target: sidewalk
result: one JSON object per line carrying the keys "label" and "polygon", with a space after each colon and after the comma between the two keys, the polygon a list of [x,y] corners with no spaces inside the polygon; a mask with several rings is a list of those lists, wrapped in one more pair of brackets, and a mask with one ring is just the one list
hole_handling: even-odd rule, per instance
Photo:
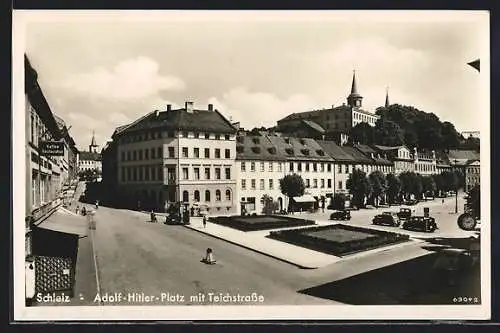
{"label": "sidewalk", "polygon": [[[320,252],[265,237],[273,230],[245,232],[208,222],[206,228],[203,227],[201,218],[191,218],[191,225],[184,225],[188,228],[254,251],[294,265],[306,269],[314,269],[323,267],[340,262],[363,257],[390,250],[395,250],[402,247],[415,244],[415,241],[412,241],[385,246],[374,249],[340,257]],[[335,221],[316,221],[317,226],[323,226],[339,223]],[[296,229],[311,227],[311,225],[288,228],[273,229],[275,230]]]}
{"label": "sidewalk", "polygon": [[202,218],[192,217],[190,225],[184,225],[185,227],[226,241],[274,258],[294,265],[301,268],[312,269],[322,267],[339,261],[342,258],[307,249],[283,242],[271,239],[265,237],[270,231],[245,232],[208,222],[206,228],[203,227]]}

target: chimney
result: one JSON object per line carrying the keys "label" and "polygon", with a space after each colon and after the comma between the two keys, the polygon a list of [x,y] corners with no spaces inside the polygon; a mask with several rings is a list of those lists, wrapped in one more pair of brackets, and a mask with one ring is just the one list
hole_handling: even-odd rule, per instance
{"label": "chimney", "polygon": [[193,102],[187,101],[185,103],[185,110],[189,113],[193,113]]}
{"label": "chimney", "polygon": [[167,106],[167,111],[171,111],[172,106],[173,105],[169,104]]}
{"label": "chimney", "polygon": [[208,104],[208,111],[213,111],[213,104]]}
{"label": "chimney", "polygon": [[155,117],[158,117],[159,115],[159,110],[155,110],[154,113],[155,113]]}

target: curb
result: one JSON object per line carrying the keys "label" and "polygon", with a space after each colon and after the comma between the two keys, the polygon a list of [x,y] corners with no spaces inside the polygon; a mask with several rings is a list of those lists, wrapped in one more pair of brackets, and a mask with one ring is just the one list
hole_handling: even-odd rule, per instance
{"label": "curb", "polygon": [[207,235],[214,238],[222,240],[229,243],[255,252],[272,258],[281,261],[295,266],[301,269],[316,269],[319,267],[307,267],[279,257],[255,249],[226,239],[219,236],[214,235],[204,232],[201,230],[191,227],[183,225],[185,228],[196,231],[205,235]]}

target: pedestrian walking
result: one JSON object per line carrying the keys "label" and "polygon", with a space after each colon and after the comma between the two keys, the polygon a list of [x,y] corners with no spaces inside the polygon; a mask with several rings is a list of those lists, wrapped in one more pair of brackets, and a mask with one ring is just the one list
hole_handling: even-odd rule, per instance
{"label": "pedestrian walking", "polygon": [[100,201],[96,200],[95,205],[96,211],[99,207],[99,202]]}
{"label": "pedestrian walking", "polygon": [[205,214],[203,217],[203,227],[206,228],[207,218],[207,217]]}
{"label": "pedestrian walking", "polygon": [[444,204],[444,197],[442,200],[442,204]]}
{"label": "pedestrian walking", "polygon": [[155,211],[151,211],[151,221],[152,223],[156,223],[157,221],[156,216],[154,212]]}
{"label": "pedestrian walking", "polygon": [[79,205],[77,205],[75,212],[76,210],[76,214],[80,213],[79,212]]}

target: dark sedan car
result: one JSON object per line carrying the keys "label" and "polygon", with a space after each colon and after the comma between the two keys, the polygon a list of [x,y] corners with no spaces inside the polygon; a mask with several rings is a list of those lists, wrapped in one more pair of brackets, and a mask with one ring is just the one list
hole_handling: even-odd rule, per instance
{"label": "dark sedan car", "polygon": [[413,216],[406,220],[403,224],[403,229],[407,230],[427,232],[433,232],[438,228],[434,218],[430,217],[418,216]]}
{"label": "dark sedan car", "polygon": [[390,212],[384,212],[381,214],[376,215],[371,222],[376,225],[383,225],[394,226],[398,227],[400,225],[400,221],[396,213]]}
{"label": "dark sedan car", "polygon": [[338,210],[340,211],[333,212],[330,216],[330,220],[350,220],[351,218],[350,211],[344,210]]}
{"label": "dark sedan car", "polygon": [[410,218],[412,213],[411,209],[407,208],[400,208],[400,210],[397,214],[397,217],[400,219],[406,219]]}

